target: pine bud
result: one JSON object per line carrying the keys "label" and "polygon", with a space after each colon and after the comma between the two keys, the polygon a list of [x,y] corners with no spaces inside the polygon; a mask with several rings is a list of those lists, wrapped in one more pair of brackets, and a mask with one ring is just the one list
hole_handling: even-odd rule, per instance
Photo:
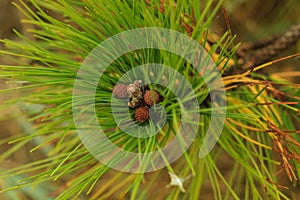
{"label": "pine bud", "polygon": [[117,98],[122,98],[120,99],[128,98],[127,87],[127,85],[123,84],[118,84],[114,87],[113,91],[113,95]]}
{"label": "pine bud", "polygon": [[144,121],[148,120],[149,116],[149,112],[147,108],[145,107],[140,107],[136,110],[135,115],[135,117],[136,121],[141,122],[146,122]]}
{"label": "pine bud", "polygon": [[147,91],[144,95],[144,99],[145,103],[149,105],[150,106],[151,106],[156,103],[159,102],[159,94],[155,91]]}

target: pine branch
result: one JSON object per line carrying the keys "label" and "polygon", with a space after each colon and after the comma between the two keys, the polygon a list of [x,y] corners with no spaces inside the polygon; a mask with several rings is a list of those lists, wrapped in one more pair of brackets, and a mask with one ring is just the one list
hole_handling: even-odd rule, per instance
{"label": "pine branch", "polygon": [[256,66],[260,65],[264,63],[272,60],[277,55],[289,48],[294,44],[300,39],[300,24],[292,26],[289,30],[282,34],[278,36],[274,36],[270,38],[265,39],[265,40],[254,43],[246,43],[238,49],[237,54],[239,58],[239,62],[242,66],[242,71],[246,71]]}

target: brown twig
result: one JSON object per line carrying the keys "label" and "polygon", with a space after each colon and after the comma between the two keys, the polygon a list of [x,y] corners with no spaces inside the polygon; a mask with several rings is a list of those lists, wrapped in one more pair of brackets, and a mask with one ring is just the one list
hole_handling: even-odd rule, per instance
{"label": "brown twig", "polygon": [[300,24],[299,24],[292,26],[289,30],[282,34],[278,36],[276,36],[266,40],[251,44],[247,43],[243,45],[238,49],[237,54],[239,58],[239,61],[242,66],[244,72],[245,71],[251,69],[252,67],[260,65],[273,59],[274,57],[294,44],[300,39]]}
{"label": "brown twig", "polygon": [[298,142],[294,139],[288,134],[283,131],[270,120],[266,120],[268,121],[269,129],[274,131],[274,136],[273,140],[276,147],[277,147],[277,151],[279,151],[281,159],[282,159],[282,165],[285,170],[288,177],[291,182],[293,182],[293,180],[297,180],[296,172],[294,168],[292,166],[291,160],[293,159],[299,161],[300,158],[296,150],[291,150],[294,148],[287,148],[286,145],[294,144],[296,149],[299,150],[300,143]]}

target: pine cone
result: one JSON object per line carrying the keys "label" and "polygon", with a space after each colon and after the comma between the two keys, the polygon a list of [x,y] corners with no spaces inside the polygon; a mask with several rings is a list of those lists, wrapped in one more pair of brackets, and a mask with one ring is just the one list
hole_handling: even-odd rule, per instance
{"label": "pine cone", "polygon": [[159,98],[159,94],[155,91],[147,91],[144,95],[144,101],[150,106],[151,106],[156,103],[159,102],[160,96]]}
{"label": "pine cone", "polygon": [[114,87],[113,92],[114,96],[117,98],[122,98],[120,99],[128,98],[127,87],[127,85],[123,84],[118,84]]}
{"label": "pine cone", "polygon": [[136,121],[141,122],[146,122],[144,121],[148,120],[149,116],[149,112],[147,108],[145,107],[140,107],[136,110],[135,115],[135,117]]}

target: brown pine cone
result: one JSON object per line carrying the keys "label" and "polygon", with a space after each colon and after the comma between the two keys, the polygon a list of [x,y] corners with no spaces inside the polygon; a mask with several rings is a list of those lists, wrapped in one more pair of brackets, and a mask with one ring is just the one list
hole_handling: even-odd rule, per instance
{"label": "brown pine cone", "polygon": [[145,107],[140,107],[136,110],[135,115],[135,117],[136,121],[141,122],[146,122],[144,121],[148,120],[149,116],[149,112],[147,108]]}
{"label": "brown pine cone", "polygon": [[117,98],[122,98],[120,99],[128,98],[127,87],[127,85],[123,84],[118,84],[114,87],[113,92],[114,96]]}
{"label": "brown pine cone", "polygon": [[144,100],[146,103],[147,104],[150,106],[151,106],[156,103],[159,102],[160,96],[159,98],[159,94],[155,91],[147,91],[144,95]]}

